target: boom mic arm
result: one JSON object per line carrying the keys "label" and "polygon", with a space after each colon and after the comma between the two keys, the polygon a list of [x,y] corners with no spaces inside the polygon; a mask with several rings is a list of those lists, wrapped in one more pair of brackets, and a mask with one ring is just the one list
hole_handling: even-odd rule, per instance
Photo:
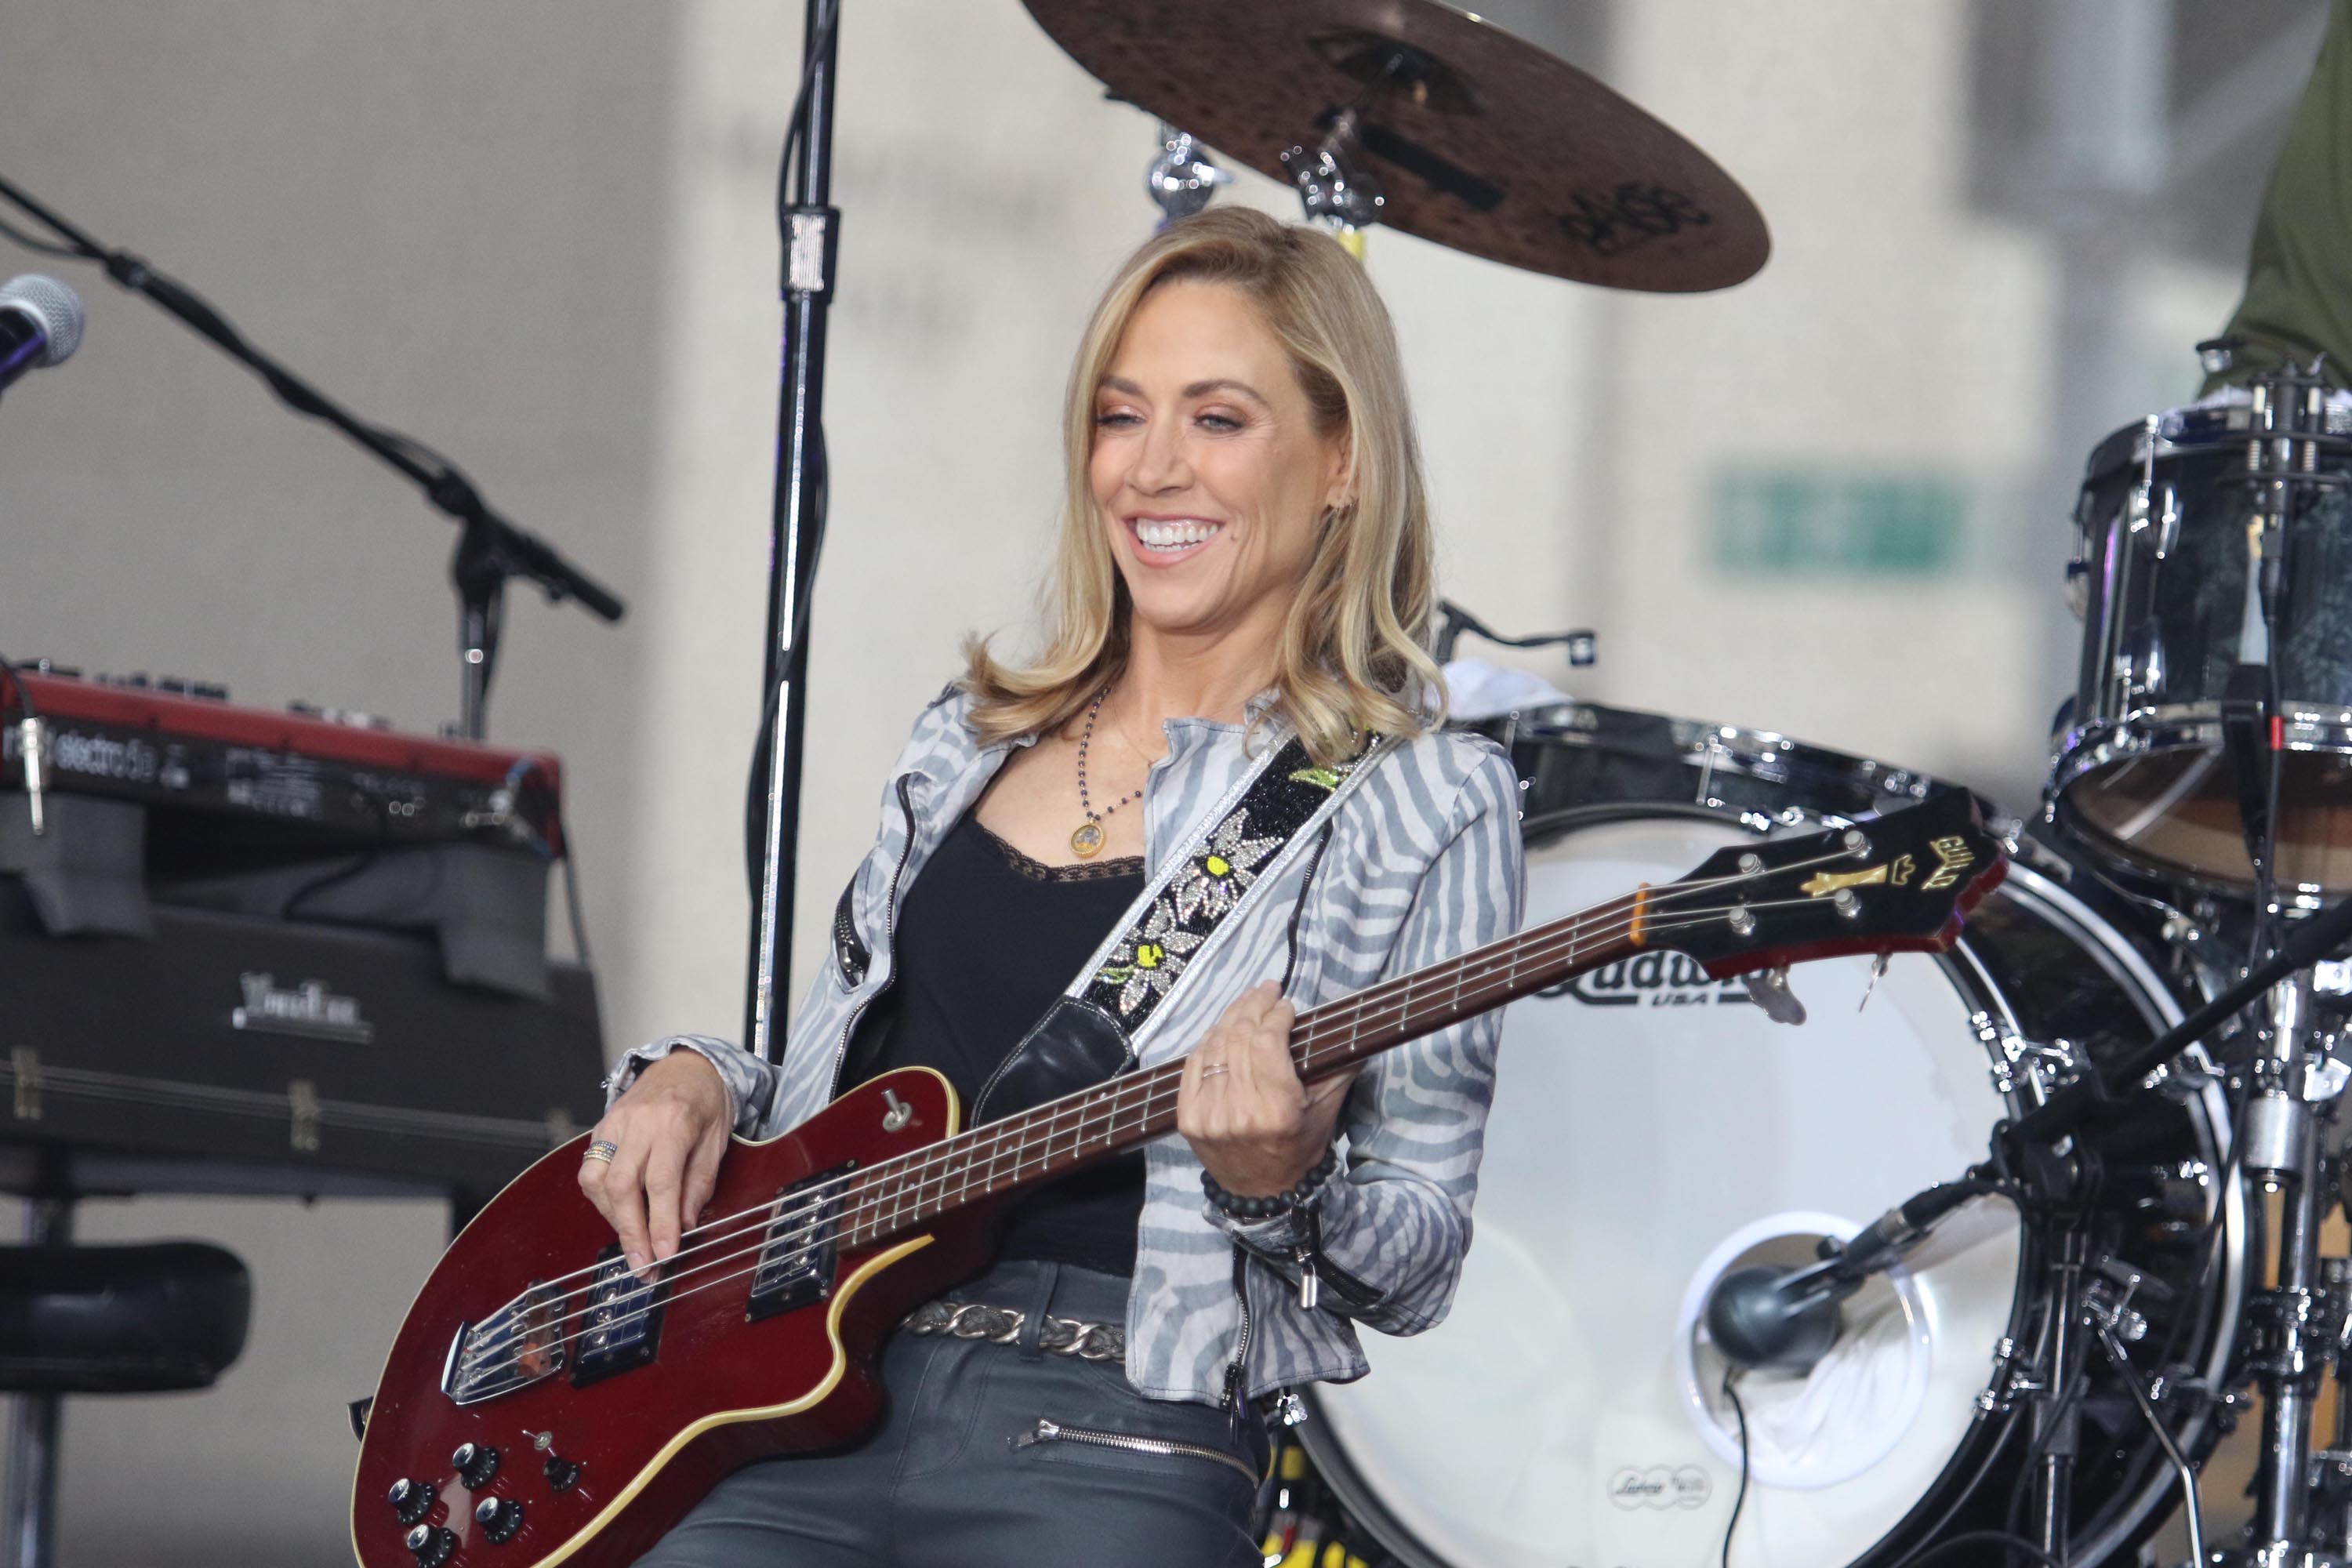
{"label": "boom mic arm", "polygon": [[1826,1355],[1843,1330],[1839,1306],[1874,1275],[1894,1266],[1926,1238],[1941,1218],[1973,1197],[2000,1190],[2000,1184],[1976,1177],[1932,1186],[1895,1206],[1821,1262],[1802,1268],[1759,1264],[1729,1271],[1713,1288],[1702,1316],[1712,1342],[1727,1361],[1746,1368],[1768,1367],[1803,1375]]}

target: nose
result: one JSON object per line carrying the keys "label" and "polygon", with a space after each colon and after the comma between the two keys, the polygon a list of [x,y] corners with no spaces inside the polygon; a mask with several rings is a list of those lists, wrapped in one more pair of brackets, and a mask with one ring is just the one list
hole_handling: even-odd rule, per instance
{"label": "nose", "polygon": [[1135,460],[1128,477],[1129,485],[1142,494],[1160,495],[1185,489],[1191,482],[1190,466],[1184,449],[1181,426],[1178,420],[1156,417],[1150,421],[1137,449]]}

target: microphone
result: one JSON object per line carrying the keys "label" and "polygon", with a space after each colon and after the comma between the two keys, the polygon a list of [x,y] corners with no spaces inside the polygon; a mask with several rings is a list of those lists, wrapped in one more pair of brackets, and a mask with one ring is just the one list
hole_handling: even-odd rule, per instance
{"label": "microphone", "polygon": [[1758,1264],[1728,1272],[1711,1290],[1703,1315],[1711,1340],[1727,1360],[1746,1368],[1770,1367],[1803,1376],[1827,1354],[1843,1330],[1840,1303],[1874,1274],[1891,1267],[1924,1239],[1937,1221],[1972,1197],[2000,1189],[1997,1183],[1971,1178],[1931,1187],[1887,1211],[1847,1245],[1808,1268]]}
{"label": "microphone", "polygon": [[79,298],[67,286],[42,275],[25,273],[0,286],[0,392],[33,369],[55,365],[68,358],[78,348],[82,335],[85,313]]}

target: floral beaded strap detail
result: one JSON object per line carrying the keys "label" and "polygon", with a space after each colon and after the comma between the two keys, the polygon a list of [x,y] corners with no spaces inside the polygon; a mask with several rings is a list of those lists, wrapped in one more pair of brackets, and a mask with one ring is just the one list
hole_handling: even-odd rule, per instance
{"label": "floral beaded strap detail", "polygon": [[1143,914],[1126,928],[1079,994],[1115,1017],[1132,1036],[1170,993],[1220,925],[1243,901],[1249,889],[1276,863],[1283,849],[1333,806],[1342,784],[1374,754],[1371,746],[1338,768],[1314,765],[1298,740],[1286,742],[1231,807],[1190,848],[1143,906]]}

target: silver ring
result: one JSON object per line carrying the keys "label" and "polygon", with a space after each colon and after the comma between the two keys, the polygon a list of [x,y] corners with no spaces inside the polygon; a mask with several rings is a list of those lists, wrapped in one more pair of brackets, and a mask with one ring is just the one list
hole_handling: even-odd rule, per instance
{"label": "silver ring", "polygon": [[583,1163],[592,1161],[608,1163],[612,1163],[617,1153],[617,1144],[612,1141],[600,1140],[591,1143],[583,1153]]}
{"label": "silver ring", "polygon": [[1204,1079],[1211,1077],[1229,1072],[1229,1067],[1222,1062],[1206,1066],[1202,1068],[1201,1077]]}

